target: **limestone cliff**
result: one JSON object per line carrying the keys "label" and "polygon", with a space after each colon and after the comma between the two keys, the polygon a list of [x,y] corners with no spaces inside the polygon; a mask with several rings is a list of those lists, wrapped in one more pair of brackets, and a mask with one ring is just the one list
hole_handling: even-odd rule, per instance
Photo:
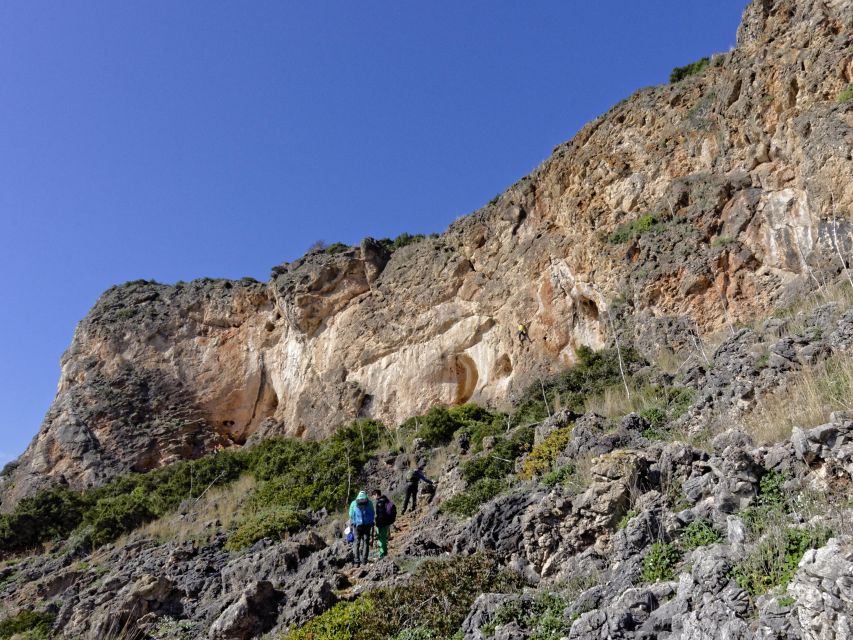
{"label": "limestone cliff", "polygon": [[[360,415],[393,423],[436,404],[475,401],[500,406],[538,376],[571,365],[577,345],[603,347],[617,330],[651,355],[662,347],[678,348],[691,332],[704,333],[757,316],[837,275],[853,247],[850,213],[853,208],[853,101],[839,102],[836,97],[853,81],[853,4],[844,0],[754,0],[746,9],[734,51],[714,56],[707,70],[677,83],[641,90],[589,124],[534,171],[481,210],[454,223],[446,232],[391,252],[371,239],[341,252],[317,250],[292,263],[274,267],[270,282],[201,280],[185,284],[130,283],[107,291],[81,323],[63,360],[57,395],[33,444],[2,478],[5,508],[43,483],[63,481],[77,488],[98,484],[124,471],[148,469],[224,445],[278,433],[315,438]],[[519,343],[514,329],[520,321],[528,325],[531,341]]]}

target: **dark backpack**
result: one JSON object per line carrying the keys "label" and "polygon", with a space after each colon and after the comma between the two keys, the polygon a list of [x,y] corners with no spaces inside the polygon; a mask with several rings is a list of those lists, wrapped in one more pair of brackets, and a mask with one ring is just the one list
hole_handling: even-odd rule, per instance
{"label": "dark backpack", "polygon": [[414,470],[409,473],[408,478],[408,484],[413,485],[417,485],[419,481],[419,470]]}
{"label": "dark backpack", "polygon": [[389,526],[395,522],[396,518],[396,506],[387,497],[383,496],[376,501],[376,526],[381,527]]}

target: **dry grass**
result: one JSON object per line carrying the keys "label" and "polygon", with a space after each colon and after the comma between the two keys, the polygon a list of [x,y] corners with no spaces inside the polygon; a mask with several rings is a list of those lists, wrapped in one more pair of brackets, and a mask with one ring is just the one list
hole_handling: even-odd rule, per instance
{"label": "dry grass", "polygon": [[[208,536],[218,530],[229,529],[236,521],[242,511],[242,507],[255,485],[255,479],[249,474],[240,477],[237,481],[226,486],[213,488],[191,507],[190,511],[185,515],[175,512],[142,526],[137,532],[145,536],[161,540],[174,540],[181,542],[191,539],[199,539]],[[207,526],[212,522],[219,522],[216,527]]]}
{"label": "dry grass", "polygon": [[648,388],[636,388],[629,384],[630,398],[626,393],[625,387],[620,384],[606,388],[602,394],[591,397],[585,402],[585,411],[597,413],[599,415],[610,418],[618,418],[633,412],[638,413],[646,409],[660,405],[660,394]]}
{"label": "dry grass", "polygon": [[788,329],[789,334],[801,333],[804,327],[802,319],[819,307],[831,303],[837,303],[843,310],[853,305],[853,290],[845,279],[844,279],[838,282],[817,288],[788,307],[777,309],[773,312],[773,316],[789,320]]}
{"label": "dry grass", "polygon": [[853,404],[853,355],[836,355],[813,367],[806,369],[789,380],[786,388],[758,400],[755,409],[744,418],[744,426],[759,444],[771,444],[789,439],[794,427],[811,428],[827,422],[832,411],[849,409]]}
{"label": "dry grass", "polygon": [[593,482],[592,471],[596,457],[587,454],[580,456],[575,459],[573,472],[569,475],[564,484],[571,494],[575,495],[583,493]]}

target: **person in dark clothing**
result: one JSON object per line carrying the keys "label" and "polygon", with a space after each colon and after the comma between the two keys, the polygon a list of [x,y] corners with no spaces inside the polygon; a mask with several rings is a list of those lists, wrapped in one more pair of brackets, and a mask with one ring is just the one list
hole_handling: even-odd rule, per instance
{"label": "person in dark clothing", "polygon": [[396,518],[396,507],[390,499],[377,489],[373,493],[375,505],[375,525],[379,550],[379,559],[386,557],[388,553],[388,544],[391,526],[394,522]]}
{"label": "person in dark clothing", "polygon": [[434,485],[433,481],[427,478],[423,472],[425,466],[422,462],[418,467],[409,474],[407,481],[405,497],[402,513],[406,514],[411,499],[411,511],[416,511],[416,506],[419,481],[423,481],[430,485]]}

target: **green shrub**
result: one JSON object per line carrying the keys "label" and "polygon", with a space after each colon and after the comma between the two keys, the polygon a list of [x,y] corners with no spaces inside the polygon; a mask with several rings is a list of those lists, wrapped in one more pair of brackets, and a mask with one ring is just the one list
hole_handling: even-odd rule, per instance
{"label": "green shrub", "polygon": [[567,427],[556,430],[551,433],[538,444],[535,444],[523,462],[520,477],[527,479],[547,473],[551,470],[555,461],[566,447],[571,439],[572,433],[572,428]]}
{"label": "green shrub", "polygon": [[378,240],[378,243],[384,247],[387,250],[392,253],[397,250],[409,245],[423,240],[426,236],[422,234],[411,234],[403,232],[393,240],[389,238],[385,238]]}
{"label": "green shrub", "polygon": [[837,98],[837,103],[845,103],[853,99],[853,84],[846,86],[846,88],[840,92]]}
{"label": "green shrub", "polygon": [[470,439],[470,449],[474,452],[481,450],[483,439],[488,436],[495,436],[503,434],[506,430],[506,415],[499,412],[492,412],[481,406],[471,403],[467,403],[449,409],[449,413],[459,422],[463,425],[461,431],[467,433]]}
{"label": "green shrub", "polygon": [[55,615],[48,613],[25,610],[12,617],[8,617],[0,621],[0,639],[6,639],[15,637],[19,634],[27,634],[23,637],[33,640],[45,640],[51,637],[53,624],[55,619]]}
{"label": "green shrub", "polygon": [[682,548],[686,550],[691,550],[700,547],[718,543],[723,541],[723,537],[709,522],[702,520],[695,520],[688,525],[681,534],[680,543]]}
{"label": "green shrub", "polygon": [[746,558],[733,567],[731,575],[743,589],[753,596],[759,596],[778,586],[785,588],[797,570],[797,566],[807,550],[823,546],[830,537],[830,531],[822,527],[803,528],[787,528],[783,530],[773,529]]}
{"label": "green shrub", "polygon": [[157,500],[155,495],[146,494],[140,487],[130,493],[101,499],[85,514],[84,523],[92,528],[91,541],[96,547],[114,539],[163,514],[164,510],[162,501]]}
{"label": "green shrub", "polygon": [[534,429],[530,427],[523,427],[517,429],[507,437],[497,437],[491,450],[485,454],[468,461],[462,465],[462,474],[466,481],[470,485],[484,478],[501,479],[514,471],[515,460],[524,453],[530,450],[534,439]]}
{"label": "green shrub", "polygon": [[404,584],[376,589],[363,594],[351,602],[341,603],[284,636],[283,640],[374,640],[378,638],[392,638],[408,631],[408,638],[450,638],[459,629],[476,597],[483,592],[509,593],[517,591],[524,584],[518,575],[501,569],[493,557],[481,553],[470,556],[426,560],[418,568],[413,576]]}
{"label": "green shrub", "polygon": [[636,509],[632,509],[627,512],[622,517],[617,525],[617,530],[622,530],[626,528],[631,519],[632,519],[638,515],[638,511]]}
{"label": "green shrub", "polygon": [[539,481],[546,486],[551,487],[562,484],[575,473],[575,466],[571,464],[567,464],[543,475]]}
{"label": "green shrub", "polygon": [[643,566],[642,579],[648,583],[670,580],[674,578],[676,565],[680,562],[682,555],[681,551],[673,544],[659,541],[653,544],[644,559]]}
{"label": "green shrub", "polygon": [[91,500],[82,494],[62,487],[40,491],[31,497],[25,498],[18,504],[13,512],[0,516],[0,551],[5,552],[26,550],[48,540],[65,537],[82,522],[84,513],[91,504]]}
{"label": "green shrub", "polygon": [[376,602],[368,594],[351,601],[341,601],[325,612],[311,620],[303,626],[289,632],[284,636],[283,640],[368,640],[372,637],[365,634],[365,630],[369,630],[377,616],[375,612]]}
{"label": "green shrub", "polygon": [[306,515],[286,506],[277,506],[259,510],[244,518],[238,527],[230,536],[225,546],[228,550],[237,550],[251,545],[264,538],[281,539],[286,534],[294,533],[302,528],[308,520]]}
{"label": "green shrub", "polygon": [[538,593],[532,603],[516,600],[509,601],[499,609],[492,620],[480,629],[481,633],[487,637],[494,635],[497,628],[514,622],[530,633],[526,637],[530,640],[557,640],[568,635],[571,624],[563,618],[563,613],[569,604],[566,600],[557,594],[547,593]]}
{"label": "green shrub", "polygon": [[428,446],[436,446],[445,444],[451,441],[455,432],[464,426],[464,423],[448,411],[445,407],[435,406],[429,410],[426,414],[418,418],[420,425],[418,436],[424,440]]}
{"label": "green shrub", "polygon": [[[575,366],[557,375],[531,385],[521,395],[512,418],[513,424],[528,424],[542,421],[549,416],[549,408],[553,410],[558,407],[584,412],[587,398],[600,394],[608,387],[622,382],[617,349],[607,349],[596,352],[583,345],[576,350],[577,362]],[[622,348],[621,353],[624,366],[629,368],[643,362],[641,356],[632,348]],[[547,408],[543,394],[549,399]]]}
{"label": "green shrub", "polygon": [[350,247],[344,243],[339,242],[335,242],[323,248],[324,253],[331,255],[347,251]]}
{"label": "green shrub", "polygon": [[687,77],[698,74],[710,65],[710,60],[708,57],[704,57],[699,60],[687,65],[680,67],[675,67],[670,74],[670,83],[675,83]]}
{"label": "green shrub", "polygon": [[504,433],[505,415],[500,413],[493,413],[484,407],[471,403],[449,408],[438,406],[431,408],[426,414],[409,418],[397,428],[398,439],[411,440],[416,437],[423,439],[430,446],[437,446],[449,443],[457,433],[468,432],[471,450],[476,451],[480,449],[484,437]]}
{"label": "green shrub", "polygon": [[667,424],[667,415],[664,409],[657,407],[649,407],[651,408],[644,409],[640,411],[639,415],[650,423],[652,429],[659,429]]}
{"label": "green shrub", "polygon": [[786,477],[781,473],[773,471],[769,471],[762,476],[759,483],[759,500],[760,504],[776,508],[788,510],[788,501],[783,486],[786,481]]}
{"label": "green shrub", "polygon": [[611,244],[621,244],[638,237],[654,229],[659,222],[658,217],[652,213],[648,213],[634,220],[621,224],[610,234],[605,239]]}
{"label": "green shrub", "polygon": [[476,513],[480,505],[490,500],[501,493],[506,487],[504,481],[491,478],[484,478],[477,481],[466,489],[443,502],[440,508],[441,512],[455,515],[468,517]]}

